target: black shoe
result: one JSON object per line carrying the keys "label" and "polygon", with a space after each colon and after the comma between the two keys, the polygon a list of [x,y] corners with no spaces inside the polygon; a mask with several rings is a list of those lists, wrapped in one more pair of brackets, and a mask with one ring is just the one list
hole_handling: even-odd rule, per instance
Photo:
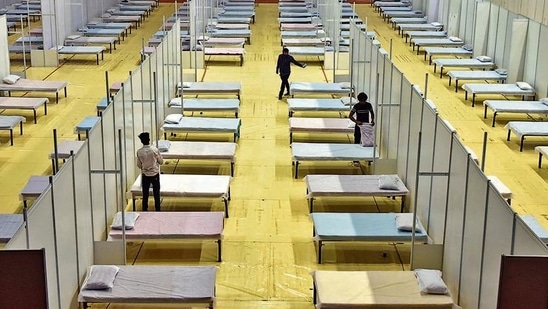
{"label": "black shoe", "polygon": [[290,96],[290,95],[289,91],[288,93],[285,93],[284,96]]}
{"label": "black shoe", "polygon": [[282,100],[282,96],[278,96],[278,100]]}

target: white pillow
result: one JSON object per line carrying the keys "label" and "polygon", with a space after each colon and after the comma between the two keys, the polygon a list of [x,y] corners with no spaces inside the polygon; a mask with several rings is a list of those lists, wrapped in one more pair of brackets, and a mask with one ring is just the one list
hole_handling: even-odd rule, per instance
{"label": "white pillow", "polygon": [[495,69],[495,72],[499,74],[500,75],[507,75],[508,73],[509,72],[505,69],[499,68],[500,69]]}
{"label": "white pillow", "polygon": [[182,118],[184,116],[181,114],[170,114],[165,118],[164,123],[169,124],[178,124]]}
{"label": "white pillow", "polygon": [[491,57],[482,55],[483,56],[478,56],[475,58],[481,62],[491,62],[492,60],[492,58]]}
{"label": "white pillow", "polygon": [[533,90],[533,87],[529,84],[526,82],[516,82],[517,87],[523,90]]}
{"label": "white pillow", "polygon": [[435,27],[439,27],[443,26],[443,24],[438,22],[432,22],[431,25]]}
{"label": "white pillow", "polygon": [[415,269],[415,275],[418,281],[420,293],[431,294],[438,294],[445,295],[449,293],[449,291],[446,285],[441,277],[441,273],[439,270],[421,269]]}
{"label": "white pillow", "polygon": [[541,102],[546,105],[548,105],[548,98],[541,98],[540,101]]}
{"label": "white pillow", "polygon": [[20,78],[20,76],[16,75],[11,75],[11,74],[3,78],[3,82],[6,84],[8,84],[12,85],[16,83]]}
{"label": "white pillow", "polygon": [[210,39],[210,37],[208,36],[199,36],[198,39],[198,41],[206,41]]}
{"label": "white pillow", "polygon": [[453,42],[462,42],[462,39],[458,37],[452,36],[450,36],[449,39],[450,40]]}
{"label": "white pillow", "polygon": [[[404,213],[400,214],[397,214],[395,220],[396,225],[397,229],[401,231],[412,232],[413,226],[413,214],[411,213]],[[421,225],[419,224],[418,217],[415,226],[415,230],[417,233],[421,233],[422,231]]]}
{"label": "white pillow", "polygon": [[84,290],[95,290],[112,289],[114,280],[119,270],[119,267],[111,265],[93,265],[90,269],[89,274],[83,287]]}
{"label": "white pillow", "polygon": [[81,35],[74,34],[76,35],[70,35],[65,38],[68,40],[72,40],[77,39],[81,37]]}
{"label": "white pillow", "polygon": [[64,47],[65,46],[60,45],[58,46],[57,46],[56,50],[57,48],[57,52],[58,51],[62,50]]}
{"label": "white pillow", "polygon": [[351,87],[351,86],[350,82],[340,82],[339,84],[342,89],[350,89]]}
{"label": "white pillow", "polygon": [[158,148],[160,152],[167,152],[169,149],[171,145],[170,141],[166,140],[159,140],[157,143],[157,148]]}
{"label": "white pillow", "polygon": [[395,175],[380,175],[379,178],[379,188],[385,190],[398,190],[399,188],[399,180],[397,176]]}
{"label": "white pillow", "polygon": [[104,13],[104,14],[100,16],[103,18],[110,18],[112,15],[109,13]]}
{"label": "white pillow", "polygon": [[358,102],[356,98],[352,97],[343,97],[339,99],[341,100],[341,102],[345,105],[353,105],[357,103]]}
{"label": "white pillow", "polygon": [[182,85],[183,88],[190,88],[192,86],[192,82],[183,82]]}
{"label": "white pillow", "polygon": [[98,21],[92,21],[88,22],[88,25],[96,25],[100,22]]}
{"label": "white pillow", "polygon": [[471,51],[473,50],[473,46],[468,44],[464,45],[463,44],[462,49],[463,49],[467,51]]}
{"label": "white pillow", "polygon": [[106,13],[112,13],[116,12],[116,9],[112,8],[108,9],[107,8]]}
{"label": "white pillow", "polygon": [[[126,230],[130,230],[134,228],[135,224],[135,222],[139,216],[139,213],[135,212],[126,212],[124,218],[125,216],[125,228]],[[122,228],[122,217],[121,212],[117,212],[119,213],[116,213],[111,226],[112,229],[121,230]]]}
{"label": "white pillow", "polygon": [[182,99],[179,97],[171,99],[169,103],[168,102],[168,107],[181,107],[182,105]]}

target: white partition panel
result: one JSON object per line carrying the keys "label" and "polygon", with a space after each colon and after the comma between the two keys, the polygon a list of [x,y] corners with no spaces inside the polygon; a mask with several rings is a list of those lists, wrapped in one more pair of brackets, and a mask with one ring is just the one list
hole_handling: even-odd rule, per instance
{"label": "white partition panel", "polygon": [[[434,172],[434,164],[433,160],[435,150],[436,123],[438,115],[436,108],[431,100],[424,100],[423,113],[420,126],[421,138],[421,143],[420,147],[421,151],[420,162],[418,173],[430,173],[430,175],[419,176],[416,192],[417,209],[416,210],[417,214],[428,230],[429,213],[431,207],[432,183],[436,181],[439,176],[432,176],[431,173]],[[441,176],[445,178],[447,176]]]}
{"label": "white partition panel", "polygon": [[[99,174],[89,173],[91,187],[87,190],[91,193],[91,200],[93,212],[94,236],[94,240],[103,240],[106,236],[106,226],[108,219],[105,208],[106,202],[106,192],[104,174]],[[104,170],[103,141],[100,128],[100,123],[89,133],[88,142],[88,147],[90,164],[90,170]]]}
{"label": "white partition panel", "polygon": [[548,255],[548,247],[542,240],[538,238],[535,234],[523,220],[517,215],[515,215],[515,225],[513,245],[512,252],[513,255]]}
{"label": "white partition panel", "polygon": [[497,31],[499,23],[499,18],[498,20],[500,10],[499,6],[492,4],[491,3],[490,7],[488,32],[487,51],[486,55],[493,55],[493,59],[494,58],[497,41]]}
{"label": "white partition panel", "polygon": [[381,141],[381,148],[384,158],[394,160],[398,158],[398,139],[400,110],[400,97],[402,73],[398,71],[396,67],[391,63],[390,59],[385,58],[385,66],[384,99],[377,107],[379,115],[376,117],[380,119]]}
{"label": "white partition panel", "polygon": [[407,151],[407,162],[406,181],[406,185],[410,192],[410,194],[406,197],[406,201],[409,201],[408,206],[412,207],[416,198],[417,186],[416,180],[418,152],[419,146],[419,133],[421,129],[421,122],[423,107],[424,107],[422,94],[416,85],[412,87],[411,102],[411,106],[409,118],[409,137]]}
{"label": "white partition panel", "polygon": [[[103,115],[102,122],[102,132],[104,147],[103,155],[105,160],[105,166],[98,172],[104,174],[105,184],[105,196],[107,216],[108,219],[104,227],[108,229],[109,224],[115,213],[121,209],[122,205],[120,205],[120,183],[119,179],[120,163],[120,155],[123,154],[123,149],[120,149],[119,144],[119,134],[114,125],[114,112],[110,112]],[[121,122],[121,118],[117,121]]]}
{"label": "white partition panel", "polygon": [[456,135],[454,135],[451,146],[451,153],[448,195],[448,201],[446,207],[446,217],[445,228],[443,270],[444,279],[453,295],[459,295],[459,283],[461,264],[462,263],[461,256],[465,198],[465,194],[467,182],[467,177],[468,165],[470,164],[469,155],[466,151]]}
{"label": "white partition panel", "polygon": [[489,13],[490,13],[490,2],[476,2],[476,19],[480,19],[475,21],[475,32],[473,42],[473,50],[474,56],[487,55],[488,29],[489,24],[485,22],[490,19]]}
{"label": "white partition panel", "polygon": [[1,15],[0,18],[0,76],[4,77],[10,74],[10,62],[8,46],[8,31],[7,26],[6,15]]}
{"label": "white partition panel", "polygon": [[535,77],[537,72],[537,59],[539,55],[540,33],[541,26],[540,23],[530,20],[529,20],[527,32],[527,37],[525,50],[524,61],[523,76],[523,80],[528,81],[535,81]]}
{"label": "white partition panel", "polygon": [[[408,153],[409,142],[410,126],[411,106],[412,84],[406,78],[402,78],[401,94],[400,113],[400,117],[398,137],[398,153],[401,154]],[[403,155],[398,155],[397,166],[398,174],[402,179],[407,184],[407,156]]]}
{"label": "white partition panel", "polygon": [[498,292],[498,285],[500,269],[500,258],[502,254],[511,254],[513,227],[513,212],[508,205],[495,188],[490,185],[488,198],[487,217],[485,223],[484,246],[482,266],[482,270],[480,298],[480,308],[485,309],[496,308]]}
{"label": "white partition panel", "polygon": [[494,58],[495,62],[503,66],[505,62],[505,54],[507,35],[508,11],[501,8],[499,11],[497,27],[496,30],[495,45]]}
{"label": "white partition panel", "polygon": [[365,48],[370,56],[370,74],[367,78],[369,82],[369,96],[373,98],[377,98],[377,84],[378,76],[377,74],[379,69],[378,48],[372,44],[372,41],[366,38],[365,43]]}
{"label": "white partition panel", "polygon": [[[46,262],[48,293],[48,304],[49,308],[60,308],[59,291],[59,284],[57,274],[57,262],[55,240],[53,236],[55,232],[54,229],[54,218],[52,208],[52,202],[53,198],[51,188],[48,188],[33,205],[29,211],[28,218],[29,240],[29,249],[40,249],[44,248],[46,252]],[[61,267],[64,265],[58,265]]]}
{"label": "white partition panel", "polygon": [[[429,235],[435,244],[441,244],[444,242],[445,222],[446,207],[448,195],[448,176],[439,175],[430,180],[431,190],[431,194],[429,198],[428,211],[428,220],[423,222],[426,226]],[[449,173],[451,154],[451,145],[455,129],[445,121],[442,120],[438,114],[435,124],[436,127],[435,132],[432,171],[439,173]]]}
{"label": "white partition panel", "polygon": [[488,180],[477,164],[471,162],[468,167],[468,173],[464,222],[463,240],[461,256],[462,263],[460,283],[459,305],[465,308],[478,308],[479,300],[479,288],[481,268],[483,243],[483,232],[487,201]]}
{"label": "white partition panel", "polygon": [[[548,97],[548,54],[544,52],[539,52],[537,62],[537,70],[535,82],[535,86],[537,93],[537,97],[541,98]],[[543,51],[548,50],[548,26],[543,25],[541,28],[540,35],[538,50]]]}
{"label": "white partition panel", "polygon": [[69,159],[61,168],[55,177],[54,183],[52,187],[54,195],[55,232],[57,243],[58,261],[60,266],[59,271],[60,300],[61,306],[58,308],[74,308],[78,306],[74,295],[80,280],[78,271],[76,227],[75,200],[74,201],[75,193],[73,190],[73,171],[72,159]]}
{"label": "white partition panel", "polygon": [[[137,100],[136,98],[141,97],[141,91],[142,71],[142,67],[138,67],[132,74],[129,83],[128,92],[125,92],[130,99],[129,102],[126,98],[126,104],[130,103],[133,113],[133,123],[135,136],[146,130],[145,129],[145,121],[143,112],[145,103],[141,100]],[[136,150],[140,145],[139,143],[137,139],[136,146]],[[148,61],[148,59],[144,61]]]}
{"label": "white partition panel", "polygon": [[524,53],[525,55],[526,42],[528,23],[528,19],[514,19],[512,25],[512,29],[510,43],[510,49],[508,57],[508,77],[506,82],[522,81],[523,77],[525,60]]}

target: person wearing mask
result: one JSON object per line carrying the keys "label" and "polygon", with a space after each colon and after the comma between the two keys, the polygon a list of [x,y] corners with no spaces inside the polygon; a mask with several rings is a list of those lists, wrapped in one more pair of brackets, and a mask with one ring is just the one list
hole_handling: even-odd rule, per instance
{"label": "person wearing mask", "polygon": [[304,68],[308,65],[305,63],[301,63],[295,60],[293,56],[289,55],[289,51],[288,48],[283,48],[282,55],[281,53],[278,57],[276,69],[276,74],[279,74],[281,79],[281,85],[278,97],[281,101],[284,89],[287,89],[286,96],[290,96],[289,80],[288,82],[291,72],[291,63],[299,66]]}
{"label": "person wearing mask", "polygon": [[143,146],[137,150],[137,165],[141,170],[141,181],[143,199],[142,197],[142,211],[148,211],[148,200],[150,187],[152,184],[154,198],[155,208],[156,211],[160,211],[160,166],[163,162],[163,158],[158,149],[150,144],[150,136],[148,132],[143,132],[138,136]]}

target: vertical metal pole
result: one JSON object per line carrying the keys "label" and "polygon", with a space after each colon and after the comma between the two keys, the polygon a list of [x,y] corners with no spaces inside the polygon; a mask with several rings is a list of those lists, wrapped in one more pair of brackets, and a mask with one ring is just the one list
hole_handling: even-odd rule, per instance
{"label": "vertical metal pole", "polygon": [[484,132],[483,137],[482,154],[481,166],[481,170],[484,171],[485,167],[486,157],[486,152],[488,137],[488,132]]}
{"label": "vertical metal pole", "polygon": [[[105,71],[105,89],[107,100],[107,102],[110,102],[111,98],[110,92],[109,79],[108,71]],[[108,106],[108,103],[107,104]]]}
{"label": "vertical metal pole", "polygon": [[53,168],[52,174],[55,175],[59,169],[58,158],[58,150],[57,137],[57,133],[56,129],[53,129],[53,135],[54,151],[54,155],[52,159],[53,164],[52,165],[52,170]]}
{"label": "vertical metal pole", "polygon": [[61,304],[60,287],[59,263],[58,241],[57,234],[56,218],[55,205],[55,198],[54,185],[53,176],[49,176],[49,181],[51,189],[51,204],[52,218],[53,236],[54,246],[55,264],[55,268],[57,291],[57,300],[58,304]]}
{"label": "vertical metal pole", "polygon": [[[126,260],[127,249],[126,247],[127,243],[125,229],[126,229],[125,214],[124,196],[125,192],[125,187],[123,183],[122,169],[119,170],[120,178],[120,196],[119,201],[120,205],[124,205],[121,208],[122,230],[122,243],[123,249],[124,263]],[[122,149],[122,134],[121,129],[118,129],[118,140],[119,148]],[[121,167],[123,164],[123,156],[121,151],[119,154],[119,166]]]}
{"label": "vertical metal pole", "polygon": [[76,185],[76,174],[75,170],[76,166],[74,156],[74,152],[72,149],[70,152],[71,163],[72,189],[72,195],[73,199],[72,201],[73,205],[74,217],[73,216],[74,224],[74,234],[76,242],[75,248],[76,260],[76,281],[78,284],[78,291],[81,287],[80,282],[80,278],[81,273],[79,255],[79,245],[78,222],[78,214],[77,216],[78,211],[76,193],[77,192]]}
{"label": "vertical metal pole", "polygon": [[428,88],[429,75],[427,72],[425,75],[425,84],[424,95],[424,99],[426,99],[427,98]]}
{"label": "vertical metal pole", "polygon": [[[413,202],[413,221],[411,239],[411,246],[410,263],[410,267],[413,271],[414,267],[414,252],[415,244],[416,230],[417,214],[418,210],[417,195]],[[417,158],[416,165],[415,184],[418,189],[419,179],[420,163],[421,149],[422,135],[422,131],[419,131],[418,136],[418,141]]]}
{"label": "vertical metal pole", "polygon": [[91,217],[90,215],[91,223],[91,234],[92,238],[91,240],[93,244],[94,250],[95,253],[95,238],[94,213],[93,202],[94,198],[93,193],[93,186],[92,184],[93,182],[91,170],[92,169],[91,154],[91,149],[88,134],[86,130],[87,151],[88,167],[87,173],[88,171],[89,191],[88,189],[90,201],[90,209]]}

